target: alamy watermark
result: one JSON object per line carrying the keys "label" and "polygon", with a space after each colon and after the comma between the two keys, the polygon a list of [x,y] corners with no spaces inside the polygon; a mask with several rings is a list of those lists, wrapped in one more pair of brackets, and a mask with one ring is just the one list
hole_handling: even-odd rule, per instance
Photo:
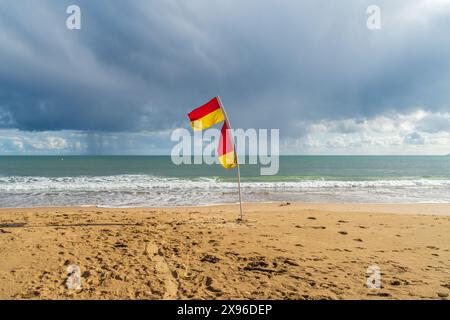
{"label": "alamy watermark", "polygon": [[[228,132],[234,138],[236,149],[235,151],[238,156],[239,164],[256,164],[260,165],[260,175],[276,175],[279,170],[279,129],[237,129],[235,130],[229,129]],[[178,142],[172,149],[171,154],[172,162],[177,165],[186,164],[206,164],[210,165],[215,164],[219,164],[217,148],[221,133],[219,129],[211,128],[204,131],[193,131],[185,129],[177,129],[172,132],[171,139],[174,142]],[[247,154],[248,157],[242,156]]]}
{"label": "alamy watermark", "polygon": [[[81,30],[81,9],[79,5],[72,4],[67,7],[66,12],[69,16],[66,20],[66,25],[67,29],[72,30]],[[370,30],[379,30],[382,28],[381,15],[381,8],[377,5],[369,5],[366,10],[366,13],[368,16],[366,23],[367,28]]]}
{"label": "alamy watermark", "polygon": [[66,20],[66,25],[67,29],[72,30],[80,30],[81,28],[81,8],[77,5],[71,5],[67,7],[66,12],[69,16]]}
{"label": "alamy watermark", "polygon": [[375,5],[371,5],[367,7],[366,12],[369,15],[367,21],[366,20],[366,25],[369,30],[379,30],[382,28],[381,19],[381,9],[379,6]]}
{"label": "alamy watermark", "polygon": [[69,265],[67,268],[67,272],[68,276],[66,282],[66,287],[70,290],[80,290],[81,288],[81,270],[79,266],[77,265]]}
{"label": "alamy watermark", "polygon": [[367,267],[366,273],[367,275],[366,284],[368,289],[380,289],[381,287],[381,270],[378,266],[374,265]]}

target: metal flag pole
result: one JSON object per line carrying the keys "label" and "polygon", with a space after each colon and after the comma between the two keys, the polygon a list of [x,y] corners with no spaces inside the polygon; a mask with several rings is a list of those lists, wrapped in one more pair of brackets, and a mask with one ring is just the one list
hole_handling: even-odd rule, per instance
{"label": "metal flag pole", "polygon": [[[239,193],[240,211],[240,220],[243,220],[243,207],[241,189],[241,182],[240,171],[240,167],[237,154],[236,146],[234,146],[235,148],[235,154],[237,166],[238,189]],[[225,118],[225,120],[228,124],[229,130],[231,127],[231,125],[228,118],[227,114],[223,105],[221,101],[220,96],[217,96],[218,101],[220,106],[223,111]]]}

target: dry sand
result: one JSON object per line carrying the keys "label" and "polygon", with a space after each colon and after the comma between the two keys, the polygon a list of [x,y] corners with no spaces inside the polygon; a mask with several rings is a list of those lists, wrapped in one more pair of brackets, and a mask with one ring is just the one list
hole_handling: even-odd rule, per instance
{"label": "dry sand", "polygon": [[[447,299],[450,292],[450,205],[353,205],[275,204],[246,204],[246,221],[240,223],[236,221],[238,206],[225,206],[161,209],[38,208],[30,209],[0,209],[0,298],[5,299]],[[366,269],[374,264],[381,269],[381,289],[368,289],[366,285]],[[80,266],[81,290],[67,289],[66,282],[69,277],[75,277],[68,274],[72,265]]]}

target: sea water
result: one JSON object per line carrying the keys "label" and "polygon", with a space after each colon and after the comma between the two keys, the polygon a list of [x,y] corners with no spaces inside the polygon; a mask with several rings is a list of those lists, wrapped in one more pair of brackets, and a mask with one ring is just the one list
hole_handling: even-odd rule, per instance
{"label": "sea water", "polygon": [[[227,171],[217,165],[174,165],[169,156],[108,156],[20,157],[0,156],[0,207],[71,206],[136,207],[202,205],[238,202],[236,170]],[[276,176],[259,176],[259,165],[242,165],[242,187],[244,202],[275,201],[374,203],[450,203],[450,157],[440,156],[281,156],[280,169]]]}

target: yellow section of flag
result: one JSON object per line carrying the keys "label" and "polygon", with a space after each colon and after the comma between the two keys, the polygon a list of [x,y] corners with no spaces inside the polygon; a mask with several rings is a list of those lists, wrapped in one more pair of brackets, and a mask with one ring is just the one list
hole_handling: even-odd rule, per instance
{"label": "yellow section of flag", "polygon": [[217,97],[215,97],[208,102],[204,105],[194,110],[188,114],[188,116],[191,122],[192,128],[196,131],[204,130],[208,128],[225,120],[225,115],[222,109],[219,101]]}
{"label": "yellow section of flag", "polygon": [[221,108],[219,108],[212,112],[199,119],[192,121],[191,123],[193,130],[197,131],[204,130],[212,126],[225,120],[225,117],[223,113]]}
{"label": "yellow section of flag", "polygon": [[219,161],[224,168],[227,169],[231,169],[236,167],[237,165],[236,156],[234,151],[229,152],[221,156],[219,156]]}

